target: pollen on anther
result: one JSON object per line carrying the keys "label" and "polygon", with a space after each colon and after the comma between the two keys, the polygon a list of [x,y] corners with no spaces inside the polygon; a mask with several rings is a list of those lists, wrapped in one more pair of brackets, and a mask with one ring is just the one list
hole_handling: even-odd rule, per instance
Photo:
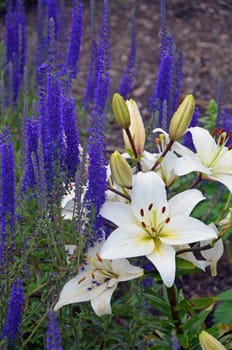
{"label": "pollen on anther", "polygon": [[162,213],[165,213],[166,209],[166,207],[162,207]]}
{"label": "pollen on anther", "polygon": [[146,223],[142,221],[141,223],[144,228],[146,228]]}
{"label": "pollen on anther", "polygon": [[153,203],[150,203],[148,207],[148,209],[150,212],[153,206]]}
{"label": "pollen on anther", "polygon": [[212,135],[213,137],[216,136],[219,130],[220,129],[216,128],[212,131]]}
{"label": "pollen on anther", "polygon": [[144,210],[142,209],[140,209],[140,214],[143,218],[144,216]]}
{"label": "pollen on anther", "polygon": [[165,223],[169,223],[170,221],[170,217],[168,217],[165,221]]}
{"label": "pollen on anther", "polygon": [[96,254],[97,260],[102,263],[103,261],[99,254],[97,252]]}
{"label": "pollen on anther", "polygon": [[78,283],[79,284],[85,280],[87,278],[85,276],[79,280]]}

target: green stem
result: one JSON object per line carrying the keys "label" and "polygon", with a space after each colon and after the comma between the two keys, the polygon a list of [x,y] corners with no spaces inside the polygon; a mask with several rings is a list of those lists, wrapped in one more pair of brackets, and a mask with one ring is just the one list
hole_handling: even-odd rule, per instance
{"label": "green stem", "polygon": [[126,194],[119,191],[112,187],[108,186],[108,190],[109,190],[128,200],[129,201],[132,199],[127,195]]}
{"label": "green stem", "polygon": [[128,127],[126,130],[125,128],[125,131],[129,140],[131,146],[133,151],[136,162],[137,167],[138,171],[142,171],[141,165],[139,161],[138,160],[138,156],[135,146],[133,138],[129,129]]}
{"label": "green stem", "polygon": [[189,189],[192,189],[196,187],[196,185],[200,183],[202,179],[201,174],[200,174],[190,186]]}
{"label": "green stem", "polygon": [[150,170],[151,171],[155,170],[158,165],[159,167],[159,165],[162,161],[163,159],[170,150],[174,142],[175,141],[170,141],[168,145],[167,145],[165,149],[161,155],[154,164]]}
{"label": "green stem", "polygon": [[[184,333],[184,332],[179,314],[177,309],[178,305],[176,295],[174,286],[173,286],[169,288],[167,286],[167,293],[169,301],[171,312],[175,327],[177,335],[183,335]],[[182,346],[181,349],[183,349]]]}

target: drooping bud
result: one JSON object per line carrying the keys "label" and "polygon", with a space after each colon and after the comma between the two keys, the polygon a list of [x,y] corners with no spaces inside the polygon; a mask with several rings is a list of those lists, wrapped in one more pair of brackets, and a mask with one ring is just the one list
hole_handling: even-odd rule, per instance
{"label": "drooping bud", "polygon": [[[129,111],[131,124],[130,125],[129,129],[133,139],[136,151],[138,156],[141,155],[144,149],[145,139],[145,130],[142,118],[137,105],[135,101],[132,99],[126,101],[127,106]],[[123,130],[123,135],[125,146],[128,149],[132,149],[131,145],[129,141],[128,137],[124,131]]]}
{"label": "drooping bud", "polygon": [[190,95],[187,95],[174,114],[171,120],[169,127],[169,137],[171,141],[176,141],[181,138],[187,129],[192,119],[193,114],[195,106],[195,100],[193,96],[194,95],[188,94]]}
{"label": "drooping bud", "polygon": [[117,93],[116,92],[113,96],[112,105],[113,111],[116,119],[120,126],[124,129],[128,129],[130,126],[130,116],[129,111],[127,105],[125,101],[121,95]]}
{"label": "drooping bud", "polygon": [[116,151],[111,155],[110,160],[110,167],[113,179],[119,186],[129,188],[132,186],[132,176],[133,178],[132,170],[126,160],[121,155],[118,151]]}
{"label": "drooping bud", "polygon": [[206,331],[202,331],[199,336],[199,339],[202,350],[226,350],[226,349],[217,339],[207,332]]}

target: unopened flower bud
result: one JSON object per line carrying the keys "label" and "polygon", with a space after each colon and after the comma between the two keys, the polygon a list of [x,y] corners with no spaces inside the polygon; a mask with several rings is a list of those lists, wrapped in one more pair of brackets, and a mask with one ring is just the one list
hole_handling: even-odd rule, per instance
{"label": "unopened flower bud", "polygon": [[130,124],[130,116],[129,111],[127,105],[125,101],[121,95],[117,93],[115,93],[113,97],[112,104],[113,111],[116,119],[120,126],[124,129],[125,129],[129,128]]}
{"label": "unopened flower bud", "polygon": [[[131,135],[133,139],[136,151],[138,155],[141,155],[144,149],[145,139],[145,130],[142,118],[140,113],[136,102],[132,99],[126,101],[127,106],[129,111],[131,124],[129,128]],[[123,135],[125,146],[128,149],[132,149],[128,137],[125,132],[126,131],[123,131]]]}
{"label": "unopened flower bud", "polygon": [[202,350],[226,350],[226,349],[217,339],[207,332],[206,331],[202,331],[199,336],[199,339]]}
{"label": "unopened flower bud", "polygon": [[190,122],[191,122],[195,106],[195,100],[193,96],[194,95],[188,94],[190,95],[187,95],[174,114],[171,120],[169,127],[169,137],[171,141],[176,141],[181,138],[189,126]]}
{"label": "unopened flower bud", "polygon": [[113,179],[119,186],[129,188],[132,186],[132,178],[133,176],[132,171],[129,165],[125,159],[121,155],[118,151],[116,151],[111,155],[110,160],[110,167]]}

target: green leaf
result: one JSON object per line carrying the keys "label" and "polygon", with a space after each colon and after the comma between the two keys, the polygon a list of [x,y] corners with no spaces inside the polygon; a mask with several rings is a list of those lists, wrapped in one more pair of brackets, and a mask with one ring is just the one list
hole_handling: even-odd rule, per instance
{"label": "green leaf", "polygon": [[220,304],[215,308],[214,315],[214,323],[217,324],[232,324],[232,300],[228,301],[226,301]]}
{"label": "green leaf", "polygon": [[217,298],[215,297],[204,297],[202,298],[192,298],[190,299],[191,307],[194,309],[192,310],[204,309],[214,304],[217,300]]}
{"label": "green leaf", "polygon": [[218,295],[218,300],[223,301],[232,301],[232,288],[230,289],[229,289],[225,291]]}

